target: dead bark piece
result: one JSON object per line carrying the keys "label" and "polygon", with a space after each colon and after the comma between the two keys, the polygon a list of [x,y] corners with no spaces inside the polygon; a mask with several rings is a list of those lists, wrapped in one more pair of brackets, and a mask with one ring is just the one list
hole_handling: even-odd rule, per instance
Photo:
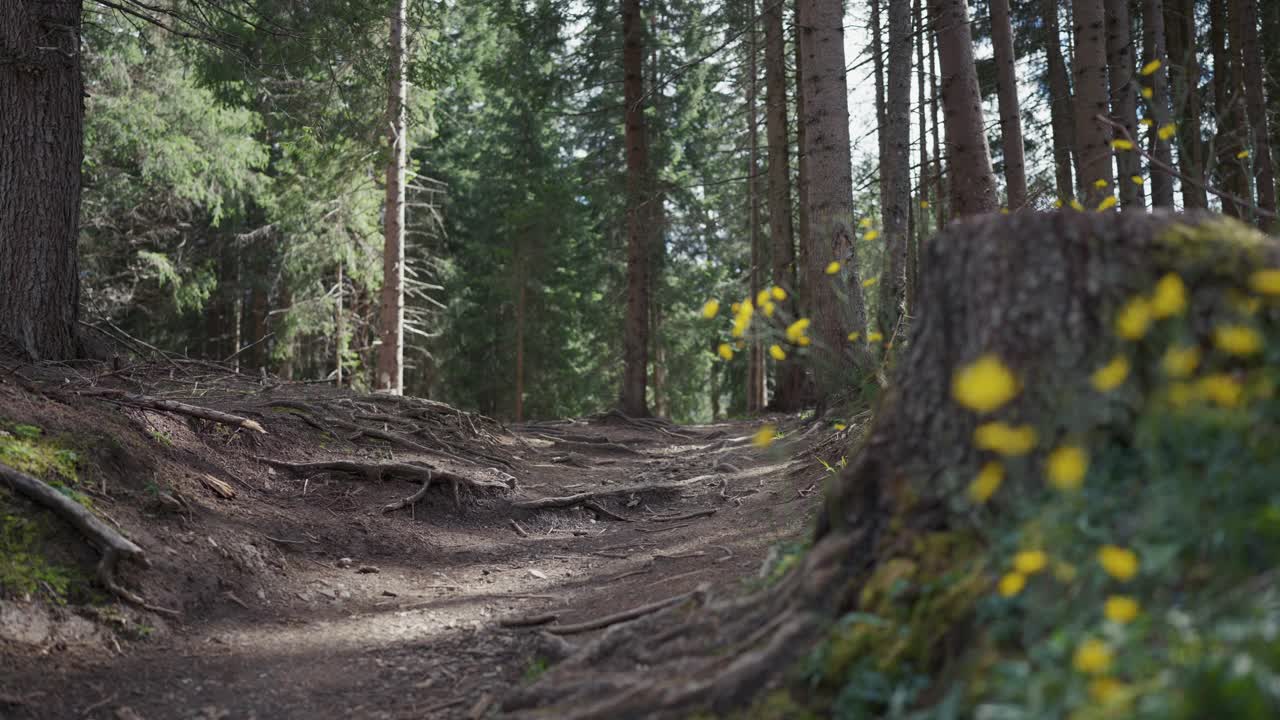
{"label": "dead bark piece", "polygon": [[227,483],[219,479],[207,474],[201,474],[199,478],[202,484],[212,492],[220,497],[224,499],[233,499],[237,496],[237,492]]}
{"label": "dead bark piece", "polygon": [[576,624],[552,626],[547,628],[547,632],[559,635],[575,634],[599,629],[638,618],[661,610],[697,596],[705,596],[708,586],[701,586],[694,591],[677,595],[631,609],[592,620]]}
{"label": "dead bark piece", "polygon": [[75,391],[80,395],[102,397],[133,406],[175,413],[241,428],[264,434],[268,433],[257,421],[216,410],[171,400],[151,397],[119,390],[103,388],[87,388]]}
{"label": "dead bark piece", "polygon": [[127,601],[146,609],[174,616],[179,615],[177,611],[153,606],[137,595],[118,585],[114,578],[115,568],[121,558],[135,558],[145,566],[150,565],[142,548],[105,523],[83,506],[42,481],[0,463],[0,481],[11,489],[56,514],[81,533],[84,537],[101,550],[102,556],[97,568],[98,579],[107,589]]}

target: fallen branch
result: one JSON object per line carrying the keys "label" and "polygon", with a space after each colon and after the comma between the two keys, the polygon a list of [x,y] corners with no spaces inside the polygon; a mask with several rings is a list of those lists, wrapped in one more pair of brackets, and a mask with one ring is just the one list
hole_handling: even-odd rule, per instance
{"label": "fallen branch", "polygon": [[186,404],[181,402],[151,397],[114,389],[102,388],[87,388],[76,391],[78,395],[103,397],[127,405],[175,413],[254,431],[263,434],[268,433],[257,421],[208,408]]}
{"label": "fallen branch", "polygon": [[558,625],[547,628],[547,632],[559,635],[575,634],[599,629],[638,618],[658,611],[674,605],[701,594],[705,593],[705,589],[701,587],[694,591],[681,594],[624,611],[581,623],[569,625]]}
{"label": "fallen branch", "polygon": [[114,576],[116,566],[121,558],[135,558],[146,567],[150,566],[143,549],[103,522],[86,508],[42,481],[12,468],[0,463],[0,480],[11,489],[59,516],[78,531],[103,553],[97,568],[97,577],[104,587],[123,599],[145,609],[174,616],[180,615],[177,611],[151,605],[142,598],[118,585]]}
{"label": "fallen branch", "polygon": [[514,531],[521,537],[526,538],[530,537],[530,534],[514,519],[510,519],[509,522]]}
{"label": "fallen branch", "polygon": [[645,519],[649,521],[660,522],[672,522],[692,519],[716,514],[719,509],[708,509],[677,515],[657,515]]}

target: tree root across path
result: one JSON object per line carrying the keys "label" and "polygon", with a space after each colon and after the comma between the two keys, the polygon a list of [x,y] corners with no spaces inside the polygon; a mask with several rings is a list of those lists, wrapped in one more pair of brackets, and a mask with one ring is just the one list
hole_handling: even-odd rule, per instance
{"label": "tree root across path", "polygon": [[106,524],[86,508],[42,481],[0,463],[0,481],[16,492],[56,514],[77,530],[103,554],[97,568],[97,577],[104,587],[117,596],[144,609],[172,616],[179,616],[178,611],[151,605],[140,596],[120,586],[115,578],[115,569],[122,558],[134,558],[146,567],[150,566],[143,549]]}
{"label": "tree root across path", "polygon": [[424,497],[434,481],[444,481],[452,484],[455,506],[461,508],[460,488],[465,487],[474,490],[483,490],[504,492],[516,489],[515,477],[490,469],[492,473],[502,475],[505,479],[478,474],[449,472],[425,463],[374,463],[345,460],[298,463],[262,457],[254,457],[258,461],[299,474],[314,472],[332,472],[359,476],[374,483],[393,477],[411,481],[420,480],[422,484],[416,493],[382,507],[383,514],[414,505]]}
{"label": "tree root across path", "polygon": [[76,391],[77,395],[85,396],[100,397],[127,405],[179,414],[237,427],[264,434],[267,432],[262,425],[254,420],[208,408],[171,400],[151,397],[121,390],[105,388],[84,388]]}

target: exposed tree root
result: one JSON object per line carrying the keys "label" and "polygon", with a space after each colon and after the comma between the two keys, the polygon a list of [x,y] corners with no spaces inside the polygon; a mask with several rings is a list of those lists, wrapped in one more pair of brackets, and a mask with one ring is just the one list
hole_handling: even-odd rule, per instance
{"label": "exposed tree root", "polygon": [[554,625],[546,628],[547,632],[559,635],[575,634],[604,628],[638,618],[658,611],[696,597],[700,600],[704,600],[707,590],[704,586],[696,590],[667,598],[624,611],[580,623],[568,625]]}
{"label": "exposed tree root", "polygon": [[151,605],[140,596],[120,586],[115,579],[115,569],[122,557],[135,559],[147,567],[151,566],[143,549],[103,522],[86,508],[42,481],[0,463],[0,480],[11,489],[59,516],[78,531],[103,554],[97,567],[97,578],[105,588],[125,600],[144,609],[172,616],[179,616],[178,611]]}
{"label": "exposed tree root", "polygon": [[[431,476],[429,472],[427,478],[416,492],[409,496],[385,505],[382,509],[382,513],[392,512],[415,504],[425,496],[431,485]],[[457,503],[457,489],[455,483],[455,503]]]}
{"label": "exposed tree root", "polygon": [[75,392],[82,396],[102,397],[122,404],[180,414],[241,428],[264,434],[268,432],[257,422],[250,419],[208,408],[165,399],[155,398],[119,390],[104,388],[83,388]]}
{"label": "exposed tree root", "polygon": [[256,460],[300,474],[312,472],[333,472],[358,476],[372,482],[376,482],[393,477],[406,480],[421,480],[422,486],[412,495],[388,504],[382,508],[383,514],[414,505],[424,497],[434,481],[444,481],[452,484],[455,506],[461,508],[460,488],[465,487],[479,491],[484,490],[505,492],[516,488],[515,478],[495,470],[491,471],[506,477],[505,481],[498,478],[448,472],[427,464],[395,463],[370,463],[345,460],[297,463],[256,456]]}
{"label": "exposed tree root", "polygon": [[565,496],[559,496],[533,499],[515,502],[512,506],[523,509],[541,509],[565,507],[570,507],[600,498],[613,496],[655,492],[673,492],[688,487],[688,480],[676,483],[638,485],[591,491]]}

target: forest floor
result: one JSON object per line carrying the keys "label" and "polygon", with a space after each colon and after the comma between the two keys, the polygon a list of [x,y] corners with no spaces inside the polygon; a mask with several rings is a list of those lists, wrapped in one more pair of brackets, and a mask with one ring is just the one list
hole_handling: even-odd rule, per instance
{"label": "forest floor", "polygon": [[[508,427],[428,401],[352,395],[331,388],[232,375],[210,365],[110,370],[104,367],[30,369],[0,381],[0,441],[20,426],[40,428],[32,444],[75,448],[79,467],[75,484],[95,509],[145,549],[153,567],[122,566],[124,582],[154,604],[177,610],[177,617],[145,611],[92,592],[64,607],[30,598],[0,599],[0,718],[478,718],[493,714],[505,692],[531,679],[601,631],[573,627],[699,589],[723,597],[758,587],[766,570],[804,539],[830,474],[819,460],[837,463],[849,439],[825,423],[773,417],[784,435],[767,449],[754,447],[750,438],[764,420],[688,427],[610,416]],[[431,464],[436,480],[420,501],[386,512],[421,485],[412,478],[282,465],[329,462]],[[146,406],[137,398],[172,399],[256,418],[265,435]],[[43,553],[89,568],[95,556],[76,535],[60,526]],[[43,512],[10,499],[7,512]],[[556,507],[526,507],[556,497]]]}

